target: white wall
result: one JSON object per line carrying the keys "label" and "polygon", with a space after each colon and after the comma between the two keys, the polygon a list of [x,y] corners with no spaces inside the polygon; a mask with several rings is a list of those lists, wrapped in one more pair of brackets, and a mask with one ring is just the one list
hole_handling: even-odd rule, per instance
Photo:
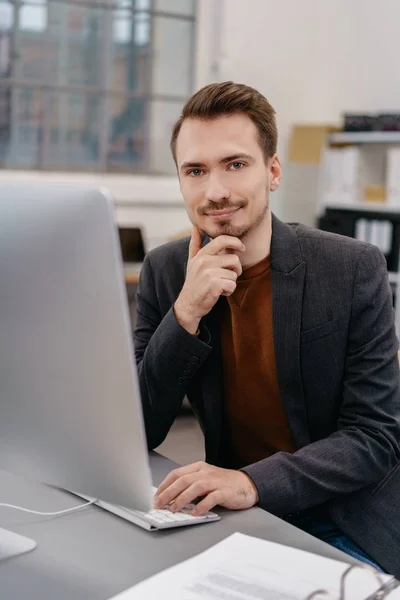
{"label": "white wall", "polygon": [[[300,122],[339,122],[342,111],[400,110],[400,80],[398,62],[399,52],[400,0],[381,0],[378,4],[374,0],[270,0],[200,0],[197,72],[197,88],[212,80],[231,79],[254,86],[268,98],[277,110],[280,135],[279,149],[281,157],[285,158],[291,125]],[[288,198],[284,186],[273,198],[273,208],[277,214],[286,220],[302,220],[303,206],[292,194]],[[217,53],[217,64],[211,53],[214,48]]]}

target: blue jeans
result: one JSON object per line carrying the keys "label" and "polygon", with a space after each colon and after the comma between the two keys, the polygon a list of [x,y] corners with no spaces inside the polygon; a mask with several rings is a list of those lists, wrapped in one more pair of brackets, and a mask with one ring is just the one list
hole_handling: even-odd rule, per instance
{"label": "blue jeans", "polygon": [[317,507],[286,518],[287,521],[306,532],[366,564],[373,567],[380,572],[385,572],[379,565],[350,538],[343,533],[330,517],[328,511],[325,507]]}

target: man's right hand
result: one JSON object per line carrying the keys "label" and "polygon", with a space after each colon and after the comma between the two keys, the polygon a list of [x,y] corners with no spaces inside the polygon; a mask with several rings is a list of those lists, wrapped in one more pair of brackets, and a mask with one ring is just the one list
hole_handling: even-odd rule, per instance
{"label": "man's right hand", "polygon": [[226,251],[243,252],[246,248],[239,239],[233,236],[221,235],[214,239],[203,248],[201,236],[197,228],[193,226],[189,250],[188,262],[185,282],[180,294],[174,305],[175,316],[180,324],[191,334],[196,334],[201,318],[209,313],[221,295],[229,296],[235,291],[237,278],[242,272],[241,261],[235,253],[226,253]]}

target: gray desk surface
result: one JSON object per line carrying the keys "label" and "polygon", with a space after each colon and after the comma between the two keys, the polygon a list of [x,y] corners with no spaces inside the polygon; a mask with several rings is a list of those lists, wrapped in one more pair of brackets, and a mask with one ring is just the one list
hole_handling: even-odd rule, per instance
{"label": "gray desk surface", "polygon": [[[258,508],[240,512],[221,511],[222,518],[220,522],[161,532],[148,532],[96,507],[90,507],[76,513],[57,517],[38,517],[0,507],[0,526],[35,539],[39,545],[34,552],[0,563],[0,578],[1,600],[18,600],[26,598],[30,600],[104,600],[157,572],[202,551],[236,531],[315,552],[333,558],[344,559],[351,563],[357,562],[338,551]],[[11,503],[42,511],[57,511],[79,504],[79,499],[63,491],[23,480],[4,472],[0,472],[0,502]],[[152,453],[150,457],[154,483],[159,484],[166,474],[177,465],[162,456]]]}

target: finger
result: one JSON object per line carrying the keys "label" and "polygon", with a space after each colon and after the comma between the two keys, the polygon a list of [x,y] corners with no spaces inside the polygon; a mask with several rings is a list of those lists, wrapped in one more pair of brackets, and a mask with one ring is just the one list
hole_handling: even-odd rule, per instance
{"label": "finger", "polygon": [[221,279],[221,286],[220,295],[227,296],[229,296],[233,294],[236,289],[237,286],[236,281],[232,281],[227,279],[223,279],[222,281]]}
{"label": "finger", "polygon": [[227,254],[223,255],[219,255],[216,259],[211,259],[217,261],[218,265],[224,269],[232,269],[236,273],[238,277],[242,274],[242,266],[239,257],[235,254]]}
{"label": "finger", "polygon": [[202,246],[202,239],[199,230],[194,226],[193,225],[191,235],[191,239],[189,245],[189,249],[188,258],[189,260],[195,257],[200,250]]}
{"label": "finger", "polygon": [[224,250],[229,249],[235,250],[241,252],[245,251],[245,247],[243,244],[238,238],[232,236],[222,235],[214,239],[201,250],[203,254],[217,255]]}
{"label": "finger", "polygon": [[192,509],[191,514],[194,516],[201,516],[213,509],[216,506],[222,503],[222,499],[223,495],[221,490],[216,489],[210,493],[200,502]]}
{"label": "finger", "polygon": [[236,282],[237,278],[237,274],[234,270],[221,268],[215,268],[217,269],[211,271],[212,277],[215,277],[219,279],[224,279]]}
{"label": "finger", "polygon": [[166,506],[170,505],[176,501],[179,496],[194,484],[196,483],[201,476],[198,472],[188,475],[182,476],[174,482],[166,489],[159,495],[155,503],[155,508],[162,508]]}
{"label": "finger", "polygon": [[208,494],[216,489],[216,480],[211,478],[210,478],[199,481],[196,481],[175,498],[170,507],[170,510],[175,513],[183,509],[187,505],[192,503],[198,498],[204,496]]}
{"label": "finger", "polygon": [[167,488],[179,478],[185,475],[199,471],[204,467],[205,463],[201,461],[199,461],[174,470],[169,473],[169,474],[158,487],[154,498],[157,499],[163,491]]}

